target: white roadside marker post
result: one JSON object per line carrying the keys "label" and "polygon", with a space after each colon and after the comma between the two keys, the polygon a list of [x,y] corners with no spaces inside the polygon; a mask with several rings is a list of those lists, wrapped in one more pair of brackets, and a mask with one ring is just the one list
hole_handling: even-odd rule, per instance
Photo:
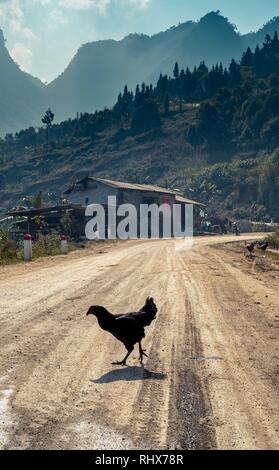
{"label": "white roadside marker post", "polygon": [[68,253],[68,237],[64,235],[61,235],[60,239],[61,243],[61,254],[63,255],[67,255]]}
{"label": "white roadside marker post", "polygon": [[29,234],[25,234],[24,237],[24,260],[25,262],[29,262],[32,261],[32,236]]}

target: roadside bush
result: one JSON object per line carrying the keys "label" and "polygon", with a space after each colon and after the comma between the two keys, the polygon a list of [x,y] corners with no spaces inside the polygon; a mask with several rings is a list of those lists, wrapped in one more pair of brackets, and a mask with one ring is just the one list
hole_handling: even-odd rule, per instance
{"label": "roadside bush", "polygon": [[59,236],[56,232],[52,232],[52,233],[47,235],[39,234],[36,241],[33,244],[33,256],[35,257],[54,256],[60,254],[60,241]]}
{"label": "roadside bush", "polygon": [[279,249],[279,230],[274,233],[270,234],[267,238],[268,243],[269,241],[270,246],[276,249]]}
{"label": "roadside bush", "polygon": [[9,258],[13,258],[16,256],[17,252],[17,250],[15,242],[10,240],[7,240],[3,245],[1,249],[1,256],[4,257]]}
{"label": "roadside bush", "polygon": [[7,235],[6,231],[1,228],[0,229],[0,251],[1,249],[4,245],[8,238],[7,239]]}
{"label": "roadside bush", "polygon": [[[61,251],[60,244],[60,238],[58,233],[54,232],[47,235],[39,234],[35,242],[33,242],[33,258],[38,258],[43,257],[60,255]],[[11,263],[23,261],[23,244],[22,242],[19,244],[14,241],[8,239],[5,233],[0,230],[0,265],[11,264]],[[68,249],[70,252],[73,248],[69,242]]]}
{"label": "roadside bush", "polygon": [[238,226],[241,233],[248,233],[252,232],[252,226],[253,228],[251,221],[247,220],[242,220],[238,221]]}
{"label": "roadside bush", "polygon": [[7,234],[4,230],[0,229],[0,265],[7,264],[11,264],[9,263],[20,261],[22,258],[22,252],[19,248],[18,250],[15,242],[11,240],[9,240]]}

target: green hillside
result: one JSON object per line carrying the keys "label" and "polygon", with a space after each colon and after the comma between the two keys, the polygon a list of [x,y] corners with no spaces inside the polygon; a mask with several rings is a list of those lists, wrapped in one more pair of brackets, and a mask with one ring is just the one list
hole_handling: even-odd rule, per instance
{"label": "green hillside", "polygon": [[30,128],[9,136],[0,142],[0,207],[18,204],[22,197],[36,193],[40,190],[62,195],[64,189],[75,180],[89,174],[131,181],[156,183],[182,191],[187,196],[208,204],[209,210],[220,215],[243,219],[265,220],[278,219],[279,181],[279,118],[279,42],[276,32],[273,37],[267,36],[262,47],[246,51],[239,63],[232,59],[228,68],[219,63],[209,69],[204,62],[192,70],[180,68],[176,63],[171,77],[161,75],[155,87],[142,84],[133,92],[126,87],[113,108],[89,114],[83,113],[72,119],[50,126],[50,147],[46,147],[46,130]]}

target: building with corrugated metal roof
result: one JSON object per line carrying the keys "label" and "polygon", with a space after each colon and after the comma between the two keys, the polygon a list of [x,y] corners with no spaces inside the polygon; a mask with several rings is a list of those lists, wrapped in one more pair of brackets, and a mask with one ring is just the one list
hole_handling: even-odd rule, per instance
{"label": "building with corrugated metal roof", "polygon": [[[199,231],[201,220],[200,213],[204,206],[203,204],[184,197],[184,196],[173,190],[150,184],[141,184],[126,182],[122,182],[109,179],[88,176],[68,188],[64,193],[70,203],[82,205],[99,204],[105,206],[109,205],[110,198],[114,197],[115,205],[120,206],[123,204],[131,204],[138,210],[143,203],[148,205],[155,204],[160,207],[163,204],[168,204],[172,210],[175,204],[183,206],[188,205],[193,205],[194,211],[194,230]],[[185,228],[185,211],[182,210],[182,222],[181,226]]]}

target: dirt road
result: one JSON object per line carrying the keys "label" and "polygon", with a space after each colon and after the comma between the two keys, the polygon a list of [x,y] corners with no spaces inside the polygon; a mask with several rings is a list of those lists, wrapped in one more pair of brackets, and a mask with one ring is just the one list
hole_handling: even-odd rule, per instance
{"label": "dirt road", "polygon": [[[279,448],[279,355],[278,350],[279,328],[279,272],[259,272],[243,253],[234,253],[228,246],[218,247],[217,243],[235,240],[235,237],[196,238],[194,248],[189,251],[176,250],[173,240],[122,243],[101,253],[73,253],[67,258],[62,257],[40,260],[28,265],[4,267],[0,271],[0,346],[1,354],[0,377],[0,449],[126,449],[143,448],[166,449],[215,449],[262,449]],[[159,308],[157,320],[147,330],[145,345],[149,355],[145,368],[139,367],[137,351],[131,356],[129,368],[112,367],[111,362],[124,356],[124,347],[112,337],[99,329],[94,318],[84,315],[91,304],[105,305],[110,311],[120,313],[140,307],[148,295],[154,296]]]}

